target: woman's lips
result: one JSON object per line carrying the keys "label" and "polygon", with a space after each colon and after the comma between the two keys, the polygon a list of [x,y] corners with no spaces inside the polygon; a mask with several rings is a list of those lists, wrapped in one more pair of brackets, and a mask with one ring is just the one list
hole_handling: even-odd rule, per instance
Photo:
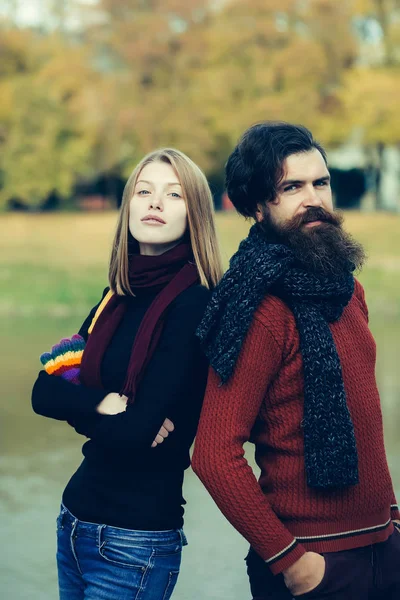
{"label": "woman's lips", "polygon": [[162,219],[155,217],[144,217],[146,218],[142,219],[142,223],[149,225],[157,226],[158,225],[165,225],[166,223]]}

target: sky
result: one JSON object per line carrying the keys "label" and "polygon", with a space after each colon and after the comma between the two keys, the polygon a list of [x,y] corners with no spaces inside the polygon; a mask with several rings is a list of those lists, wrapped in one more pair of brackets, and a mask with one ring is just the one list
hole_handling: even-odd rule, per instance
{"label": "sky", "polygon": [[[44,23],[51,28],[52,20],[49,11],[49,5],[51,5],[51,0],[0,0],[0,15],[7,17],[12,16],[19,27],[34,27]],[[73,29],[79,27],[80,21],[76,14],[74,16],[74,11],[70,8],[70,13],[67,24],[69,28]],[[97,0],[79,0],[79,4],[93,5],[97,3]],[[73,7],[73,1],[68,0],[64,0],[67,6]],[[61,0],[53,0],[53,2],[61,2]]]}

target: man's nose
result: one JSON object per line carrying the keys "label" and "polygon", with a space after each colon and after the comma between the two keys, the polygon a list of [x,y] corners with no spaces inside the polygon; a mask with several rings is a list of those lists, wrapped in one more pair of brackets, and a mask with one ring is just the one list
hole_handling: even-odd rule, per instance
{"label": "man's nose", "polygon": [[318,193],[318,192],[313,185],[307,186],[306,193],[303,203],[304,207],[318,207],[322,206],[322,200]]}

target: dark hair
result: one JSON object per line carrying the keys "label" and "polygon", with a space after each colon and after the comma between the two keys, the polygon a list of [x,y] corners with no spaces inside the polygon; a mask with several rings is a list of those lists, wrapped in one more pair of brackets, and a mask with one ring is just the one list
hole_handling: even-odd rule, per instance
{"label": "dark hair", "polygon": [[285,159],[292,154],[307,152],[318,149],[327,164],[327,157],[324,149],[313,137],[311,132],[305,127],[284,122],[265,121],[254,125],[245,132],[229,158],[225,166],[226,174],[225,182],[228,195],[238,212],[247,217],[254,217],[257,210],[258,204],[263,204],[276,198],[278,185],[283,176],[283,164]]}

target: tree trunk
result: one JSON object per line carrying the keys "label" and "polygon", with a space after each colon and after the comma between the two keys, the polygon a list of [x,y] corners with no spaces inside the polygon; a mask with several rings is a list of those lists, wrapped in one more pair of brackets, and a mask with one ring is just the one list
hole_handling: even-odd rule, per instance
{"label": "tree trunk", "polygon": [[381,142],[379,142],[376,147],[376,154],[377,160],[375,170],[376,168],[376,210],[380,211],[384,209],[384,200],[381,187],[382,174],[383,164],[383,157],[385,145]]}

